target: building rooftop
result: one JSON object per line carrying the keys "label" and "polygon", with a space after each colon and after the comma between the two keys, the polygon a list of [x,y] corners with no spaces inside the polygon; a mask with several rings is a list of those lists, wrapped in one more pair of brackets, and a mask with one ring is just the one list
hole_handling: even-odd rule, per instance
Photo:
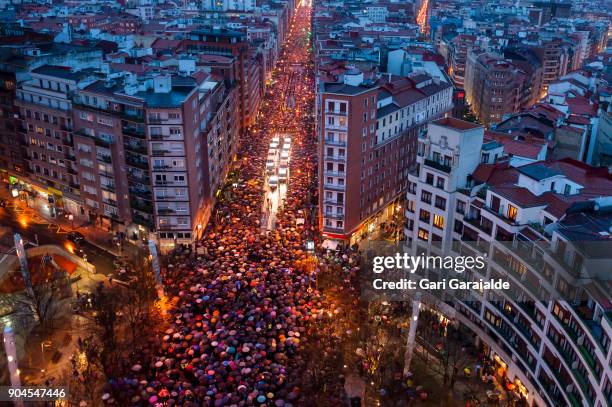
{"label": "building rooftop", "polygon": [[533,163],[535,164],[530,164],[518,168],[519,172],[531,178],[539,181],[550,178],[556,176],[563,174],[557,170],[548,167],[540,163]]}
{"label": "building rooftop", "polygon": [[342,83],[324,83],[323,86],[324,87],[323,91],[326,93],[330,93],[347,95],[352,96],[360,94],[368,91],[374,88],[373,86],[369,86],[365,85],[355,86],[349,85]]}
{"label": "building rooftop", "polygon": [[69,80],[77,81],[92,72],[91,70],[74,71],[69,67],[59,66],[45,65],[35,69],[31,73],[37,74],[59,78]]}
{"label": "building rooftop", "polygon": [[481,128],[483,127],[479,124],[474,123],[449,117],[450,118],[442,118],[431,123],[439,126],[451,128],[460,131],[465,131],[472,130],[477,128]]}

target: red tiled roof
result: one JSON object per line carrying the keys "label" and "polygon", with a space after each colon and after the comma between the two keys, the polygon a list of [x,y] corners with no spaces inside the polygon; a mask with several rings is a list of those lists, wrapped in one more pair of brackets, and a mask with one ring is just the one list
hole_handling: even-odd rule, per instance
{"label": "red tiled roof", "polygon": [[491,131],[485,131],[485,140],[495,140],[504,146],[504,152],[511,155],[533,159],[537,159],[542,149],[542,148],[547,143],[541,139],[535,139],[531,138],[524,140],[517,140],[513,137],[517,134],[502,133]]}
{"label": "red tiled roof", "polygon": [[522,207],[544,206],[547,202],[540,196],[535,195],[530,191],[527,188],[515,186],[492,186],[491,189],[494,192],[513,202]]}
{"label": "red tiled roof", "polygon": [[569,108],[571,114],[592,116],[596,116],[598,109],[598,104],[596,103],[590,104],[588,100],[584,98],[574,97],[576,98],[566,98],[566,102]]}
{"label": "red tiled roof", "polygon": [[590,124],[590,120],[587,118],[583,116],[578,116],[574,114],[571,114],[568,119],[568,123],[575,124],[585,125],[589,125]]}

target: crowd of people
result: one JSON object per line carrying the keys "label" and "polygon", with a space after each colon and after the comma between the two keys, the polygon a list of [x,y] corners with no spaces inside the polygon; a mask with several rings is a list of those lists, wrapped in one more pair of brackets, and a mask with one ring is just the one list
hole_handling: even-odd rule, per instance
{"label": "crowd of people", "polygon": [[[314,282],[317,268],[308,266],[311,255],[305,249],[305,239],[316,239],[310,211],[316,198],[316,166],[312,111],[314,82],[309,53],[303,47],[307,33],[301,28],[309,26],[310,7],[299,7],[295,19],[295,28],[289,33],[284,51],[274,77],[275,83],[265,100],[262,112],[264,118],[250,130],[249,143],[245,143],[232,171],[238,174],[238,183],[229,184],[231,195],[217,204],[216,211],[194,251],[189,248],[178,250],[166,258],[163,274],[167,297],[178,299],[169,311],[171,322],[161,341],[161,348],[152,351],[150,357],[135,361],[134,369],[128,377],[112,380],[106,387],[103,399],[107,405],[254,406],[299,406],[307,397],[300,388],[300,374],[306,362],[298,350],[306,338],[309,325],[321,316],[320,298]],[[276,132],[290,132],[293,138],[290,184],[273,231],[261,232],[261,212],[264,201],[264,164],[269,140]],[[285,86],[290,77],[294,86]]]}

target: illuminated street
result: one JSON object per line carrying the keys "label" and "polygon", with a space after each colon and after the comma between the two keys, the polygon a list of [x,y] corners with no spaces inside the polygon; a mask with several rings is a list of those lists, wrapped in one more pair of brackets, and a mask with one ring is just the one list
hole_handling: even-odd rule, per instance
{"label": "illuminated street", "polygon": [[421,6],[418,11],[416,18],[416,21],[419,26],[422,33],[427,34],[429,33],[428,13],[429,5],[429,0],[423,0]]}
{"label": "illuminated street", "polygon": [[[213,219],[204,232],[204,239],[197,244],[198,258],[190,257],[189,251],[178,250],[167,258],[165,280],[167,296],[178,300],[168,327],[152,359],[140,358],[135,360],[144,372],[155,373],[155,380],[133,373],[138,378],[137,385],[113,390],[113,395],[120,405],[139,394],[142,378],[162,402],[172,399],[181,406],[188,400],[198,400],[206,405],[215,400],[227,405],[248,400],[280,406],[307,400],[300,391],[305,360],[297,354],[301,342],[306,341],[309,321],[316,317],[319,294],[313,287],[314,257],[305,251],[305,241],[314,237],[312,219],[309,209],[315,190],[314,178],[316,173],[315,146],[312,136],[313,80],[309,47],[310,6],[301,5],[298,9],[277,67],[273,73],[274,84],[268,89],[259,121],[250,131],[250,141],[244,144],[232,171],[237,181],[226,185],[227,194],[221,194]],[[280,133],[290,135],[291,142],[288,177],[280,186],[270,187],[270,178],[279,171],[272,168],[266,177],[265,163],[271,139]]]}

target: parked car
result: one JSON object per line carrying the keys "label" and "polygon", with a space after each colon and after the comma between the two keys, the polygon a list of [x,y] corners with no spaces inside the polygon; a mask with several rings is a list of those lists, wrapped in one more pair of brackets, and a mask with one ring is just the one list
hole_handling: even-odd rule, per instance
{"label": "parked car", "polygon": [[74,231],[73,232],[69,232],[67,235],[67,239],[73,242],[74,243],[78,244],[83,241],[85,240],[85,238],[81,233]]}

